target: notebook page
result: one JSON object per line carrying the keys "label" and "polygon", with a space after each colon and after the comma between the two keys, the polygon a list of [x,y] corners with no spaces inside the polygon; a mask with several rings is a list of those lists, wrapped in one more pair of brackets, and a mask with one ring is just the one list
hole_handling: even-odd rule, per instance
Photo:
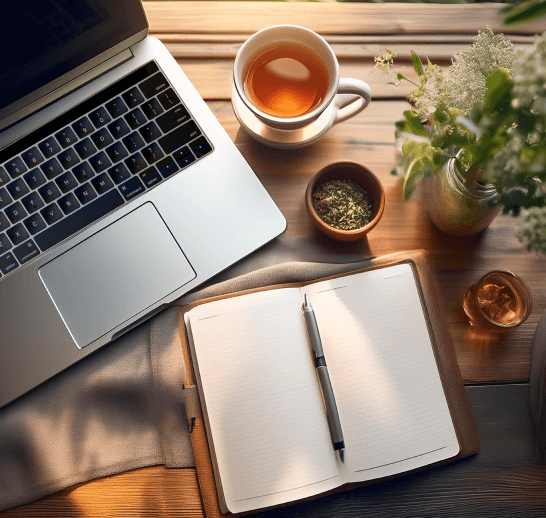
{"label": "notebook page", "polygon": [[354,482],[382,477],[416,468],[456,455],[459,447],[442,386],[411,266],[404,264],[324,282],[305,288],[315,311],[340,416],[346,447],[347,469],[347,481]]}
{"label": "notebook page", "polygon": [[194,352],[194,362],[203,393],[217,466],[227,507],[232,512],[240,512],[295,500],[323,492],[340,484],[338,461],[334,453],[301,310],[302,299],[299,289],[287,289],[261,292],[198,306],[189,313]]}

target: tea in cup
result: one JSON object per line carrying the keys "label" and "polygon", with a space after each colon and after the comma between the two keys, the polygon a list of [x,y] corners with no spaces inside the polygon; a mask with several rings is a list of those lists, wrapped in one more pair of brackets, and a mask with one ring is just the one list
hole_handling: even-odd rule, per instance
{"label": "tea in cup", "polygon": [[296,147],[310,143],[320,137],[333,125],[354,116],[365,108],[371,100],[371,89],[364,81],[339,77],[339,65],[333,50],[321,36],[305,28],[292,25],[278,25],[261,30],[252,36],[242,45],[235,60],[232,90],[232,101],[235,113],[242,125],[249,133],[265,143],[277,147]]}

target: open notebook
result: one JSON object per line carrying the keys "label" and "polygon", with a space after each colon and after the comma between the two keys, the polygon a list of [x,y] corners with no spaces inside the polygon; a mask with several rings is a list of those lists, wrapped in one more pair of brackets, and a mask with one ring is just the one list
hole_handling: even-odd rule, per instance
{"label": "open notebook", "polygon": [[[455,457],[460,448],[444,392],[412,267],[407,263],[307,285],[301,288],[285,288],[256,292],[199,305],[184,314],[207,432],[221,512],[244,512],[307,498],[346,484],[386,477]],[[334,450],[302,312],[303,297],[307,293],[315,312],[345,440],[345,463]]]}

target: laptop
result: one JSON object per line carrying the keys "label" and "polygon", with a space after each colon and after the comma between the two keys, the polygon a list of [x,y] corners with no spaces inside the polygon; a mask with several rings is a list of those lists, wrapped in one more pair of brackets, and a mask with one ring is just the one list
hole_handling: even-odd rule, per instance
{"label": "laptop", "polygon": [[140,0],[38,0],[27,2],[5,2],[2,7],[3,26],[0,35],[0,407],[12,401],[162,310],[165,306],[282,233],[287,222],[240,153],[161,41],[148,36],[148,24]]}

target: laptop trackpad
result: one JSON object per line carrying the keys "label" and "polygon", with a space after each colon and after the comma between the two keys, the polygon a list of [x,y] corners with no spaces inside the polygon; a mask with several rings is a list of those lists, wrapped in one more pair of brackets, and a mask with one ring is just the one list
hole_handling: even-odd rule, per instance
{"label": "laptop trackpad", "polygon": [[85,347],[195,278],[195,273],[175,240],[152,203],[148,202],[87,239],[40,268],[39,273],[44,284],[78,347]]}

